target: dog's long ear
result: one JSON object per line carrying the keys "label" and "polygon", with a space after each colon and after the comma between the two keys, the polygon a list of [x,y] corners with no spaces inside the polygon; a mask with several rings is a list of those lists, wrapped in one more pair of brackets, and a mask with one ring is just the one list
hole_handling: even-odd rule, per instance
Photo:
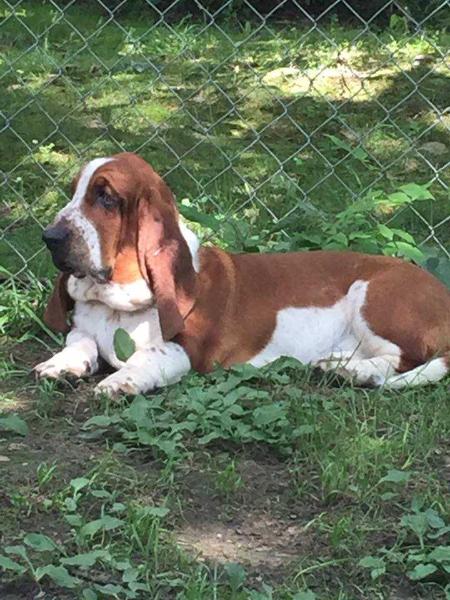
{"label": "dog's long ear", "polygon": [[45,310],[43,319],[45,324],[54,331],[62,333],[67,333],[70,329],[68,322],[68,312],[74,308],[74,301],[69,295],[67,289],[67,283],[69,275],[65,273],[60,273],[57,277],[52,293],[49,299]]}
{"label": "dog's long ear", "polygon": [[141,272],[155,296],[163,339],[170,340],[184,329],[184,317],[192,309],[195,299],[195,286],[196,278],[189,249],[179,227],[177,211],[171,193],[162,181],[161,185],[148,188],[139,200],[138,213],[138,258]]}

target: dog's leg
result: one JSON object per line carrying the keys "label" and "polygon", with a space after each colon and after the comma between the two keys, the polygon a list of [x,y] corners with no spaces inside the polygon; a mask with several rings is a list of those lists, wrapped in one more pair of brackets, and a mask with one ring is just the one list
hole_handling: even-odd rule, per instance
{"label": "dog's leg", "polygon": [[190,370],[190,360],[184,349],[176,343],[169,342],[159,346],[155,346],[145,350],[137,350],[120,370],[107,377],[98,384],[95,389],[95,394],[104,394],[113,397],[121,393],[134,395],[177,382]]}
{"label": "dog's leg", "polygon": [[39,377],[56,379],[64,377],[66,375],[71,375],[78,378],[92,374],[98,369],[98,352],[96,343],[89,335],[79,330],[73,329],[67,336],[65,348],[46,361],[35,366],[34,370]]}
{"label": "dog's leg", "polygon": [[353,358],[346,359],[345,357],[338,359],[334,358],[317,361],[316,365],[325,371],[332,370],[347,379],[355,380],[357,384],[372,386],[381,386],[386,382],[387,378],[393,375],[399,363],[399,357],[394,355],[383,355],[375,357],[363,359]]}

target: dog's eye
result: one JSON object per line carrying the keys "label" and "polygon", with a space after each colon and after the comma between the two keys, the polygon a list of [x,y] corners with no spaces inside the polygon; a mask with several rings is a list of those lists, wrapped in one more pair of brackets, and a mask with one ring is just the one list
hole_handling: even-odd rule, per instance
{"label": "dog's eye", "polygon": [[113,210],[119,206],[119,200],[109,194],[104,190],[100,190],[96,195],[96,202],[100,204],[104,208],[107,210]]}

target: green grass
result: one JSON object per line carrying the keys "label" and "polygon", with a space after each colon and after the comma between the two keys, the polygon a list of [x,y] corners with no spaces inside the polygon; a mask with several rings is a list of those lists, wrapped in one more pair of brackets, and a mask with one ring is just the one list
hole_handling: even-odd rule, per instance
{"label": "green grass", "polygon": [[[126,598],[196,600],[431,600],[449,597],[449,448],[448,383],[400,392],[358,389],[285,360],[260,371],[244,368],[203,377],[194,375],[164,391],[111,405],[92,398],[94,379],[76,386],[34,382],[29,371],[60,339],[47,336],[40,320],[52,269],[42,248],[39,222],[46,224],[66,201],[71,178],[86,159],[126,149],[139,151],[167,180],[200,235],[236,250],[358,246],[374,252],[411,252],[430,232],[416,213],[437,226],[449,213],[448,128],[449,75],[439,55],[449,46],[449,34],[431,30],[422,35],[406,35],[387,30],[374,33],[324,22],[321,34],[302,25],[272,24],[264,30],[221,23],[222,31],[187,21],[157,26],[131,15],[113,23],[94,10],[67,9],[64,21],[54,7],[29,1],[17,9],[18,22],[6,4],[0,6],[2,114],[9,126],[2,131],[1,164],[7,180],[0,189],[0,336],[0,537],[1,597],[10,600],[44,593],[50,598]],[[440,258],[436,272],[450,282],[444,250],[431,240],[426,247]],[[441,142],[447,150],[436,156],[419,149],[427,142]],[[448,250],[449,228],[442,224],[435,234]],[[413,62],[418,54],[431,55],[432,65]]]}
{"label": "green grass", "polygon": [[[9,418],[0,420],[3,429],[1,455],[6,458],[2,478],[2,560],[9,559],[2,594],[36,593],[40,589],[59,598],[173,598],[199,600],[294,599],[345,600],[389,598],[444,599],[449,567],[448,443],[450,428],[448,413],[448,384],[399,392],[354,389],[334,378],[302,368],[293,360],[283,360],[261,370],[246,367],[202,377],[194,374],[163,392],[108,405],[92,398],[92,381],[74,387],[24,380],[24,370],[41,350],[28,343],[4,357],[2,403]],[[18,358],[26,346],[28,356]]]}
{"label": "green grass", "polygon": [[[307,210],[316,206],[329,217],[372,189],[394,192],[405,182],[432,183],[431,191],[436,199],[416,208],[430,225],[439,225],[449,210],[448,135],[449,122],[444,110],[448,102],[449,78],[443,55],[450,36],[437,30],[411,36],[388,31],[375,33],[323,23],[322,33],[303,26],[271,25],[257,31],[251,24],[240,30],[221,22],[221,29],[188,22],[155,25],[129,16],[111,22],[96,10],[67,9],[63,15],[53,7],[29,1],[13,14],[6,4],[3,9],[0,73],[2,84],[2,110],[8,127],[2,132],[1,164],[8,180],[0,192],[0,229],[7,231],[0,243],[0,264],[15,273],[29,268],[39,276],[49,274],[49,260],[41,251],[39,220],[44,225],[67,199],[70,179],[85,159],[126,149],[137,150],[166,177],[179,199],[187,198],[204,212],[232,214],[238,223],[245,217],[253,233],[274,225],[287,214],[293,215],[287,233],[321,225]],[[428,226],[411,211],[400,211],[394,221],[422,241],[429,233]],[[443,143],[446,149],[440,156],[419,149],[430,141]],[[444,247],[448,242],[448,228],[441,226],[435,232]],[[413,63],[419,53],[431,56],[431,63]],[[329,134],[348,145],[347,149],[330,141]],[[368,153],[365,160],[358,159],[357,147]]]}

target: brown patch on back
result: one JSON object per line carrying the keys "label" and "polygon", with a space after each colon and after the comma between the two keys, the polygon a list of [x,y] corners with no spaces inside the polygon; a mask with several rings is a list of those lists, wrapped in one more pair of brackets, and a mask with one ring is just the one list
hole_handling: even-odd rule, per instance
{"label": "brown patch on back", "polygon": [[326,252],[306,252],[279,254],[228,254],[216,248],[203,248],[200,253],[201,269],[197,279],[197,298],[193,312],[187,317],[185,331],[175,339],[187,350],[194,368],[203,372],[211,370],[216,362],[224,366],[246,362],[261,351],[270,340],[274,330],[278,311],[288,307],[330,307],[346,294],[351,284],[357,279],[368,280],[377,272],[386,269],[395,259],[350,253]]}
{"label": "brown patch on back", "polygon": [[276,324],[277,311],[290,307],[328,307],[340,300],[356,280],[369,281],[368,293],[364,315],[374,333],[398,345],[402,352],[401,369],[408,370],[434,356],[440,355],[450,347],[450,292],[436,279],[421,269],[399,259],[348,252],[309,252],[278,254],[228,254],[216,248],[202,248],[201,253],[201,271],[198,277],[197,299],[194,309],[186,320],[185,330],[175,339],[186,349],[194,368],[202,372],[211,370],[216,362],[224,366],[246,362],[263,350],[271,338]]}

